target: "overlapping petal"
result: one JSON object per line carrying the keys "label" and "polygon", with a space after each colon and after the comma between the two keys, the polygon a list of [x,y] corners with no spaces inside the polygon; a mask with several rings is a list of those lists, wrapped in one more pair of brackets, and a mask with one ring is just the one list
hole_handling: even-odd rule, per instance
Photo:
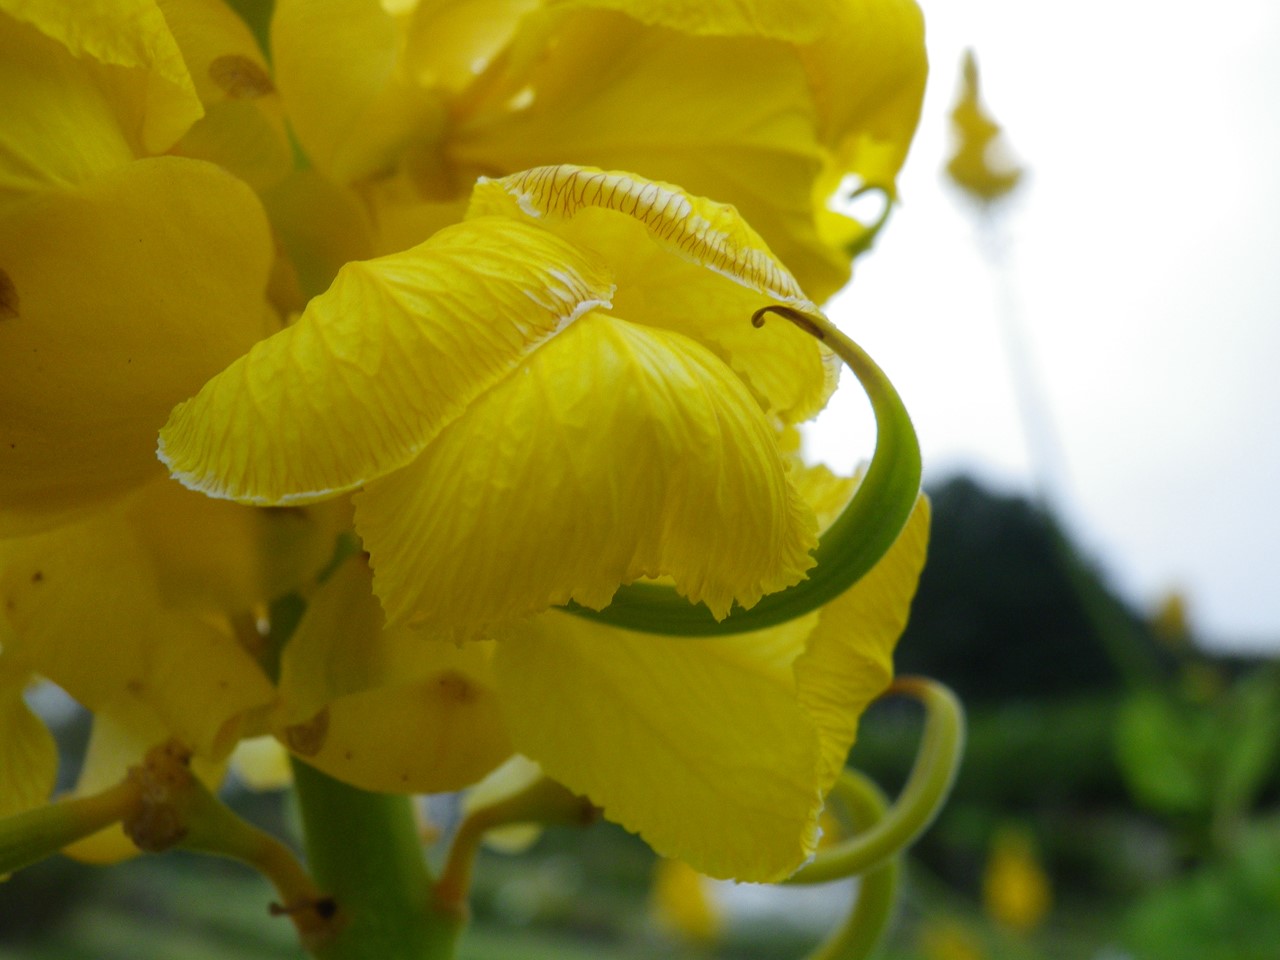
{"label": "overlapping petal", "polygon": [[73,189],[45,192],[10,210],[0,221],[0,271],[8,282],[9,305],[0,326],[0,532],[43,527],[88,504],[114,497],[160,472],[154,458],[155,435],[171,408],[265,333],[268,318],[264,295],[272,250],[268,226],[259,204],[248,187],[207,163],[167,157],[134,162]]}
{"label": "overlapping petal", "polygon": [[[692,640],[631,633],[552,612],[513,629],[496,647],[495,669],[515,748],[538,761],[548,773],[603,806],[606,816],[641,834],[661,854],[684,859],[706,874],[750,880],[776,880],[793,871],[813,850],[822,800],[842,768],[865,707],[886,688],[892,676],[891,653],[905,623],[923,561],[928,522],[927,502],[922,499],[899,540],[868,575],[822,610],[776,628],[730,637]],[[800,485],[825,501],[837,486],[822,471]]]}
{"label": "overlapping petal", "polygon": [[459,646],[433,641],[414,631],[384,629],[384,617],[371,588],[370,572],[362,558],[351,558],[315,597],[283,656],[280,686],[281,712],[275,724],[277,735],[294,753],[333,776],[368,790],[423,793],[456,790],[478,780],[510,755],[511,749],[493,688],[489,644]]}
{"label": "overlapping petal", "polygon": [[[160,572],[133,513],[149,509],[145,490],[87,520],[51,532],[0,543],[0,600],[12,630],[11,651],[33,670],[52,680],[91,710],[124,709],[124,704],[136,703],[203,756],[219,757],[231,748],[252,712],[267,705],[272,699],[271,687],[248,652],[242,647],[214,605],[230,585],[209,585],[209,597],[198,604],[190,594],[167,595],[164,589],[173,571]],[[178,539],[186,533],[180,525],[168,533]],[[202,509],[201,497],[190,499]]]}
{"label": "overlapping petal", "polygon": [[325,498],[356,487],[409,461],[472,400],[517,366],[525,356],[588,309],[607,303],[613,286],[605,268],[549,233],[514,222],[491,219],[451,227],[403,254],[346,265],[329,291],[313,300],[299,322],[258,345],[205,386],[195,398],[177,407],[161,433],[161,457],[183,483],[206,494],[259,504],[301,503]]}
{"label": "overlapping petal", "polygon": [[400,154],[414,144],[437,140],[445,122],[444,101],[402,64],[399,52],[406,40],[404,23],[376,0],[278,0],[273,18],[271,38],[276,81],[287,104],[292,126],[313,165],[341,184],[393,169]]}
{"label": "overlapping petal", "polygon": [[823,756],[819,784],[824,793],[833,786],[856,736],[859,718],[867,706],[885,691],[893,676],[892,652],[904,629],[926,554],[929,526],[929,503],[922,496],[897,541],[873,569],[837,599],[823,607],[803,652],[793,664],[799,701],[817,724]]}
{"label": "overlapping petal", "polygon": [[811,417],[824,405],[836,383],[835,357],[814,340],[778,323],[755,329],[749,321],[755,310],[781,302],[802,311],[817,310],[785,267],[733,207],[692,195],[680,187],[630,174],[569,165],[533,169],[498,180],[482,180],[474,190],[469,216],[493,214],[531,218],[582,247],[597,252],[613,266],[618,283],[613,303],[617,313],[637,322],[673,329],[701,341],[723,358],[753,389],[765,410],[788,423]]}
{"label": "overlapping petal", "polygon": [[[155,0],[82,0],[73,5],[57,0],[3,0],[0,11],[15,20],[30,25],[78,59],[90,62],[102,89],[115,108],[122,130],[129,136],[137,135],[136,148],[138,155],[159,153],[167,150],[203,112],[181,53]],[[46,146],[53,150],[59,145],[50,141]]]}
{"label": "overlapping petal", "polygon": [[611,11],[584,10],[526,17],[508,55],[450,132],[444,147],[458,169],[493,175],[567,161],[599,167],[640,171],[647,176],[676,183],[692,193],[733,203],[816,298],[825,299],[848,279],[843,255],[824,246],[814,228],[811,188],[823,165],[805,72],[790,49],[764,37],[699,36],[645,24]]}
{"label": "overlapping petal", "polygon": [[706,349],[684,336],[593,312],[532,355],[516,373],[482,396],[407,468],[370,483],[356,498],[356,525],[373,560],[376,589],[392,623],[414,622],[446,634],[466,636],[485,626],[572,600],[597,608],[607,605],[618,585],[643,576],[671,575],[679,591],[723,617],[734,600],[745,606],[800,579],[813,561],[808,552],[816,542],[815,522],[790,485],[770,425],[739,379]]}
{"label": "overlapping petal", "polygon": [[292,168],[292,153],[285,130],[283,111],[267,62],[247,26],[223,0],[157,0],[181,53],[205,114],[189,128],[174,149],[178,154],[213,161],[260,190],[278,182]]}

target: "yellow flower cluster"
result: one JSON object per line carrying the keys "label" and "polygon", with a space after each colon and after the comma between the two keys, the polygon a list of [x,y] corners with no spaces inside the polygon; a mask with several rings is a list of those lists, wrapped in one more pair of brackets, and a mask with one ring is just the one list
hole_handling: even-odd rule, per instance
{"label": "yellow flower cluster", "polygon": [[[925,72],[921,18],[912,0],[708,0],[695,4],[665,0],[277,0],[266,52],[223,0],[0,0],[0,533],[0,763],[10,810],[44,802],[52,774],[48,735],[20,703],[29,676],[52,679],[97,717],[81,790],[110,782],[149,746],[176,736],[214,779],[242,738],[267,733],[331,776],[374,791],[425,792],[464,788],[518,752],[654,845],[712,875],[764,881],[787,876],[815,850],[817,819],[867,703],[883,690],[926,548],[923,501],[894,547],[867,577],[822,610],[768,631],[692,640],[610,629],[552,609],[570,601],[602,608],[621,584],[657,577],[719,616],[804,579],[818,534],[850,496],[854,483],[803,465],[791,449],[791,427],[821,409],[836,382],[831,352],[784,322],[753,329],[751,315],[770,305],[810,312],[848,279],[846,248],[861,227],[828,206],[848,177],[890,191],[917,122]],[[265,648],[286,597],[305,600],[305,613],[283,653]],[[80,852],[107,859],[124,850],[122,837],[98,837]]]}

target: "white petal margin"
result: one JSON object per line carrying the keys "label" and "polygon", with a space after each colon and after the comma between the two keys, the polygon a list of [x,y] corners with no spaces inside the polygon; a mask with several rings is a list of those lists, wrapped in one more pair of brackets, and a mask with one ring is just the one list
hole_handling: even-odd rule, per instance
{"label": "white petal margin", "polygon": [[196,397],[177,406],[160,435],[158,456],[184,485],[209,495],[257,505],[279,505],[312,502],[351,490],[408,462],[475,398],[512,370],[528,354],[592,307],[607,306],[614,286],[601,263],[545,231],[518,222],[494,218],[475,220],[442,230],[426,242],[403,253],[345,265],[329,290],[311,301],[298,323],[260,343],[207,384]]}

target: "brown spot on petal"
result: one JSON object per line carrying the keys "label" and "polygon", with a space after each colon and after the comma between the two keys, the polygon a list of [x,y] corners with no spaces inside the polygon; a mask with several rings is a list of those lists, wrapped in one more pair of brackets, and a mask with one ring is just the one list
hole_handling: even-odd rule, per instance
{"label": "brown spot on petal", "polygon": [[4,270],[0,268],[0,320],[17,318],[19,314],[18,308],[19,300],[16,288],[12,280]]}
{"label": "brown spot on petal", "polygon": [[41,583],[44,579],[44,575],[42,571],[38,570],[32,573],[31,580],[32,584],[37,584]]}
{"label": "brown spot on petal", "polygon": [[307,721],[287,727],[284,732],[286,745],[293,752],[308,757],[313,756],[321,750],[327,739],[330,719],[328,707],[324,707]]}
{"label": "brown spot on petal", "polygon": [[462,674],[451,671],[440,674],[437,678],[436,683],[441,695],[444,700],[459,704],[466,704],[475,700],[478,694],[471,682]]}
{"label": "brown spot on petal", "polygon": [[271,79],[263,68],[250,58],[240,55],[224,55],[213,60],[209,67],[209,76],[232,99],[251,99],[272,93],[275,89]]}

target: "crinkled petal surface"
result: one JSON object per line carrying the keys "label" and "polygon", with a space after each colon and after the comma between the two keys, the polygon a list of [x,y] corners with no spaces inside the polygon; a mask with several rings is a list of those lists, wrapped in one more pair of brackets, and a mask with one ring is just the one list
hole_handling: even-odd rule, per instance
{"label": "crinkled petal surface", "polygon": [[455,790],[475,782],[508,757],[511,751],[490,672],[491,644],[470,644],[463,647],[436,641],[416,631],[383,629],[384,616],[373,594],[368,566],[359,557],[350,559],[311,601],[308,611],[283,655],[280,687],[281,711],[275,726],[277,736],[294,753],[334,777],[369,790],[422,793]]}
{"label": "crinkled petal surface", "polygon": [[821,798],[816,788],[817,746],[813,722],[797,701],[793,689],[753,660],[741,637],[688,640],[604,628],[554,611],[519,626],[498,644],[494,667],[516,748],[542,765],[546,773],[601,806],[608,818],[641,835],[659,854],[681,858],[709,876],[756,881],[778,880],[792,872],[813,850]]}
{"label": "crinkled petal surface", "polygon": [[633,321],[679,331],[709,346],[748,383],[766,411],[789,423],[804,420],[823,408],[837,380],[835,355],[787,324],[766,324],[757,330],[749,321],[754,311],[781,302],[803,311],[817,310],[762,239],[732,207],[686,193],[682,188],[631,174],[567,165],[524,171],[500,180],[482,180],[474,190],[470,215],[496,214],[530,217],[582,247],[596,251],[614,267],[618,286],[613,299],[615,311]]}
{"label": "crinkled petal surface", "polygon": [[160,472],[154,459],[155,436],[170,409],[264,334],[266,280],[272,253],[269,228],[257,200],[245,185],[207,163],[167,157],[138,161],[75,189],[47,192],[13,208],[0,219],[0,273],[7,279],[12,307],[0,322],[0,532],[49,525],[65,512],[115,496]]}
{"label": "crinkled petal surface", "polygon": [[356,487],[405,464],[472,400],[517,366],[523,358],[589,308],[607,303],[613,284],[601,266],[550,233],[516,222],[487,217],[441,231],[424,244],[400,254],[345,266],[328,292],[312,300],[298,323],[260,343],[175,410],[161,433],[161,457],[183,484],[210,495],[255,504],[288,504],[322,499]]}
{"label": "crinkled petal surface", "polygon": [[488,626],[571,600],[596,608],[607,605],[619,585],[643,576],[671,575],[678,591],[723,617],[734,600],[749,607],[763,595],[797,582],[813,562],[808,552],[816,542],[816,521],[791,487],[772,429],[741,381],[705,348],[684,336],[592,312],[532,355],[516,372],[479,399],[407,468],[371,483],[356,498],[356,524],[375,569],[375,587],[392,624],[411,622],[459,639],[474,636]]}

